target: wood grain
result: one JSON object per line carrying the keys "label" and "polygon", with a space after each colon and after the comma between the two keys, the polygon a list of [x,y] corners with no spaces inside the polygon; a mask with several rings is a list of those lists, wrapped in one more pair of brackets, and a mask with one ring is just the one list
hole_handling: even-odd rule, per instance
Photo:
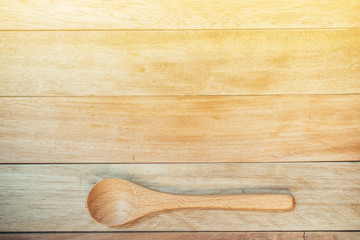
{"label": "wood grain", "polygon": [[70,97],[0,98],[0,163],[115,163],[128,162],[133,163],[156,162],[273,162],[296,161],[356,161],[360,159],[360,95],[319,95],[315,96],[223,96],[177,97]]}
{"label": "wood grain", "polygon": [[356,240],[360,239],[360,232],[317,232],[307,232],[305,235],[305,240]]}
{"label": "wood grain", "polygon": [[359,0],[332,0],[314,1],[310,0],[294,1],[280,0],[276,1],[256,0],[226,0],[222,1],[210,0],[193,1],[189,0],[174,0],[170,1],[154,0],[123,0],[119,1],[113,0],[104,1],[98,0],[39,0],[35,2],[23,0],[1,0],[0,5],[0,29],[10,30],[17,29],[140,29],[224,29],[247,28],[296,28],[359,27],[360,19],[359,15],[360,7]]}
{"label": "wood grain", "polygon": [[160,232],[154,233],[148,232],[146,233],[136,232],[134,233],[60,233],[24,234],[0,234],[0,240],[46,240],[50,239],[69,240],[119,240],[117,239],[126,240],[187,240],[191,239],[202,240],[228,240],[230,239],[243,240],[303,240],[303,232],[247,232],[249,233],[241,232],[213,232],[209,233],[203,232]]}
{"label": "wood grain", "polygon": [[[295,231],[318,230],[360,230],[360,162],[337,162],[333,163],[269,163],[195,164],[85,164],[43,165],[37,164],[21,165],[0,165],[0,231],[139,231]],[[122,178],[154,190],[177,194],[230,194],[253,193],[290,193],[294,196],[296,203],[294,211],[286,212],[233,211],[221,210],[179,210],[159,213],[142,218],[134,222],[115,228],[110,228],[93,220],[87,211],[86,202],[88,192],[93,185],[105,178]]]}
{"label": "wood grain", "polygon": [[0,32],[0,96],[91,96],[168,95],[243,95],[266,94],[336,94],[360,92],[360,30],[236,30],[232,31],[103,31],[87,32],[81,31],[47,32]]}

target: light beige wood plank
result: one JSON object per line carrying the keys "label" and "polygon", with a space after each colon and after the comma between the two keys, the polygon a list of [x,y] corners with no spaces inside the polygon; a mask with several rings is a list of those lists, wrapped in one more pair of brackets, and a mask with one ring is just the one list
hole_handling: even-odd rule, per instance
{"label": "light beige wood plank", "polygon": [[228,239],[245,240],[303,240],[303,233],[299,232],[210,232],[168,232],[146,233],[137,232],[133,233],[62,233],[28,234],[0,234],[0,239],[7,240],[46,240],[50,239],[69,240],[111,240],[113,239],[130,240],[183,240],[195,239],[198,240],[228,240]]}
{"label": "light beige wood plank", "polygon": [[0,29],[223,29],[246,28],[309,28],[348,27],[360,27],[360,3],[356,0],[330,0],[314,1],[310,0],[294,1],[280,0],[276,1],[258,0],[225,0],[221,1],[213,0],[194,1],[190,0],[170,0],[166,1],[158,0],[110,0],[106,1],[96,0],[37,0],[36,2],[24,0],[1,0],[0,5]]}
{"label": "light beige wood plank", "polygon": [[242,95],[265,94],[335,94],[360,92],[360,30],[238,30],[233,31],[113,31],[85,32],[81,31],[59,32],[0,32],[0,96],[108,96],[131,95]]}
{"label": "light beige wood plank", "polygon": [[326,95],[304,96],[216,96],[182,97],[78,97],[0,98],[0,163],[67,163],[76,162],[80,163],[101,162],[115,163],[126,162],[140,163],[145,162],[270,162],[299,161],[356,161],[360,159],[360,95]]}
{"label": "light beige wood plank", "polygon": [[[26,165],[0,165],[0,231],[271,231],[342,230],[360,230],[360,162],[337,162],[333,163],[271,163],[193,164],[104,164]],[[94,184],[105,178],[121,178],[158,191],[183,194],[229,194],[252,193],[292,193],[296,203],[294,211],[286,212],[238,211],[216,210],[179,210],[150,215],[120,227],[110,228],[96,222],[88,213],[86,206],[87,193]]]}
{"label": "light beige wood plank", "polygon": [[305,236],[305,240],[356,240],[360,239],[360,232],[306,232]]}

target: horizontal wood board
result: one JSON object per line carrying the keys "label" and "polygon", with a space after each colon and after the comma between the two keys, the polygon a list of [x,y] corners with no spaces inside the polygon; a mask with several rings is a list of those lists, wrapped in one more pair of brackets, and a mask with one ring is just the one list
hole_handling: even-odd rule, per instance
{"label": "horizontal wood board", "polygon": [[205,232],[181,232],[143,233],[136,232],[132,233],[39,233],[31,234],[27,233],[15,234],[0,234],[0,239],[9,240],[46,240],[50,238],[52,239],[67,240],[106,240],[111,239],[134,240],[156,240],[160,239],[175,240],[186,240],[190,239],[205,240],[226,240],[230,239],[243,240],[318,240],[358,240],[360,237],[360,232],[292,232]]}
{"label": "horizontal wood board", "polygon": [[202,0],[198,1],[186,0],[174,0],[170,1],[154,0],[109,0],[105,1],[97,0],[39,0],[35,1],[19,0],[1,0],[0,5],[0,29],[9,30],[84,29],[88,30],[97,29],[226,29],[249,28],[339,28],[360,27],[360,3],[356,0],[330,0],[314,1],[310,0],[292,1],[280,0],[276,1],[258,0],[225,0],[221,1],[213,0]]}
{"label": "horizontal wood board", "polygon": [[214,232],[210,233],[198,232],[171,232],[141,233],[135,232],[137,233],[49,233],[31,234],[27,233],[23,234],[0,234],[0,240],[46,240],[50,239],[69,240],[111,240],[115,239],[128,240],[187,240],[191,239],[202,240],[230,240],[228,239],[244,240],[304,240],[302,232],[251,232],[247,233],[241,232]]}
{"label": "horizontal wood board", "polygon": [[360,157],[360,95],[318,95],[314,96],[230,96],[186,97],[78,97],[0,98],[0,163],[6,163],[133,163],[156,162],[276,162],[299,161],[358,161]]}
{"label": "horizontal wood board", "polygon": [[[360,163],[338,162],[334,163],[290,163],[194,164],[107,164],[23,165],[0,165],[0,231],[6,232],[21,231],[178,231],[296,231],[319,230],[360,230]],[[296,202],[294,211],[284,212],[237,211],[215,210],[179,210],[150,215],[120,227],[110,228],[96,222],[89,215],[86,208],[87,193],[94,184],[106,178],[122,178],[154,190],[177,194],[230,194],[253,193],[292,193]]]}
{"label": "horizontal wood board", "polygon": [[0,32],[0,96],[97,96],[168,95],[246,95],[279,94],[344,94],[360,92],[360,30],[289,30],[172,31],[100,31],[90,32],[78,31]]}
{"label": "horizontal wood board", "polygon": [[360,239],[360,232],[306,232],[305,235],[305,240],[356,240]]}
{"label": "horizontal wood board", "polygon": [[0,239],[9,240],[46,240],[50,238],[52,239],[67,240],[106,240],[111,239],[134,240],[158,240],[162,239],[171,240],[186,240],[190,239],[205,240],[226,240],[230,239],[243,240],[318,240],[358,240],[360,237],[360,232],[170,232],[155,232],[157,233],[149,232],[143,233],[139,232],[125,233],[105,233],[100,233],[26,233],[0,234]]}

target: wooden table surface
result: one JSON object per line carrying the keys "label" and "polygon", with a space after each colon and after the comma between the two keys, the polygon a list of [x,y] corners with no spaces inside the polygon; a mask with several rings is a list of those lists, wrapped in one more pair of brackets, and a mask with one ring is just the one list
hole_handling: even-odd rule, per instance
{"label": "wooden table surface", "polygon": [[[36,0],[1,0],[0,8],[0,239],[267,239],[352,239],[360,238],[360,0],[291,1],[243,0],[165,0]],[[288,212],[262,212],[231,210],[176,210],[152,214],[122,226],[110,228],[93,220],[86,210],[86,195],[94,184],[106,178],[122,178],[151,189],[170,193],[197,194],[289,193],[295,197],[295,210]]]}

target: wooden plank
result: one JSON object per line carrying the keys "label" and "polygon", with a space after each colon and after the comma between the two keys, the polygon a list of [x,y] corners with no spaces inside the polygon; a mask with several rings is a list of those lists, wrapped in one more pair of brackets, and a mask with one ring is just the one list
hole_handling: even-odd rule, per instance
{"label": "wooden plank", "polygon": [[266,94],[336,94],[360,92],[360,30],[238,30],[233,31],[105,31],[85,32],[81,31],[49,32],[0,32],[0,96],[90,96],[157,95],[243,95]]}
{"label": "wooden plank", "polygon": [[356,240],[360,239],[360,232],[310,232],[306,232],[305,237],[306,240]]}
{"label": "wooden plank", "polygon": [[[360,230],[360,162],[336,162],[334,163],[265,163],[173,164],[103,164],[25,165],[0,165],[0,232],[27,231],[296,231],[319,230]],[[191,210],[187,209],[165,212],[146,216],[134,222],[114,228],[110,228],[97,222],[90,217],[86,208],[87,193],[94,184],[105,178],[122,178],[152,189],[164,192],[186,194],[230,194],[253,193],[290,193],[294,196],[296,204],[294,211],[286,212],[278,212],[211,210]]]}
{"label": "wooden plank", "polygon": [[215,96],[181,97],[69,97],[0,98],[0,163],[113,163],[128,162],[133,163],[156,162],[273,162],[296,161],[356,161],[360,159],[360,95],[321,95],[311,96]]}
{"label": "wooden plank", "polygon": [[7,240],[46,240],[50,239],[69,240],[109,240],[113,239],[132,240],[183,240],[193,239],[200,240],[226,240],[230,239],[243,240],[285,240],[289,239],[294,240],[303,240],[303,232],[210,232],[166,232],[148,233],[135,232],[133,233],[58,233],[28,234],[30,233],[22,234],[0,234],[0,239]]}
{"label": "wooden plank", "polygon": [[225,0],[220,2],[216,0],[202,0],[198,1],[182,0],[163,1],[159,0],[123,0],[119,1],[113,0],[104,1],[98,0],[39,0],[35,2],[18,0],[1,0],[0,5],[0,29],[82,29],[225,29],[248,28],[304,28],[359,27],[360,19],[359,15],[360,7],[359,0],[332,0],[314,1],[310,0],[294,1],[280,0],[276,1],[258,0]]}
{"label": "wooden plank", "polygon": [[[209,240],[225,240],[229,239],[246,240],[285,240],[289,239],[294,240],[303,240],[304,233],[300,232],[210,232],[159,232],[153,233],[149,232],[145,233],[137,232],[131,233],[41,233],[29,234],[31,233],[0,234],[0,239],[7,240],[45,240],[49,239],[74,240],[106,240],[110,239],[135,240],[155,240],[159,239],[176,240],[186,239]],[[360,232],[306,232],[306,240],[358,240],[360,237]]]}

